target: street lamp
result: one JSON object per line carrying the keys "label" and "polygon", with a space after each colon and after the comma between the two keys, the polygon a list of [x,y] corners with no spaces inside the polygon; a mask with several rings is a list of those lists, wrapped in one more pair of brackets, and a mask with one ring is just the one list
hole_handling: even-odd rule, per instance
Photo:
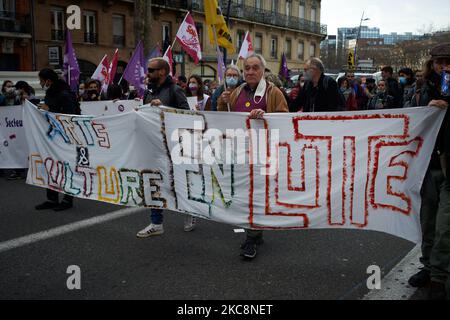
{"label": "street lamp", "polygon": [[360,23],[356,40],[354,56],[354,60],[355,60],[356,67],[358,66],[357,53],[358,41],[360,37],[362,24],[363,21],[367,21],[371,19],[369,18],[364,18],[364,10],[361,18]]}

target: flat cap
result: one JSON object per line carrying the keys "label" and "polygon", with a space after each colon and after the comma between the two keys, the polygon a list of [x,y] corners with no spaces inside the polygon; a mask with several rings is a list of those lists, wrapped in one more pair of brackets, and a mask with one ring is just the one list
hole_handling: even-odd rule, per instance
{"label": "flat cap", "polygon": [[442,43],[432,48],[430,52],[432,59],[446,58],[450,59],[450,43]]}

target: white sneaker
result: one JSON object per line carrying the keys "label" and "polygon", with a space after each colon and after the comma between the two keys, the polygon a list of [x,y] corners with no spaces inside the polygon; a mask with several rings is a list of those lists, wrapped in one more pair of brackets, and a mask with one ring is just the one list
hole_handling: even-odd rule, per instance
{"label": "white sneaker", "polygon": [[184,230],[185,232],[189,232],[195,229],[196,223],[196,218],[190,215],[189,215],[185,217],[184,222]]}
{"label": "white sneaker", "polygon": [[144,229],[138,232],[136,236],[139,238],[146,238],[152,236],[160,235],[164,233],[163,225],[161,224],[157,225],[155,224],[151,224]]}

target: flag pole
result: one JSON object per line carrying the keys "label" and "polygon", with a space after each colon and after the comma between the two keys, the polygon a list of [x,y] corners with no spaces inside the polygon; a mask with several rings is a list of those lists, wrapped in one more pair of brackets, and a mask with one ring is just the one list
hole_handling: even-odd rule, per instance
{"label": "flag pole", "polygon": [[71,86],[71,67],[69,63],[68,68],[68,84],[70,88]]}
{"label": "flag pole", "polygon": [[[182,23],[181,23],[179,28],[184,24],[186,20],[188,15],[189,15],[190,12],[188,11],[183,20]],[[177,36],[175,36],[175,38],[172,44],[172,48],[173,50],[175,43],[176,45],[177,37]],[[178,35],[178,32],[177,33]]]}
{"label": "flag pole", "polygon": [[[217,39],[216,26],[214,25],[212,25],[213,30],[214,40],[219,54],[220,52],[220,51]],[[227,90],[227,87],[225,79],[223,79],[224,89],[225,90]],[[228,112],[232,111],[231,110],[229,101],[227,104]],[[225,60],[224,63],[225,65]],[[219,67],[221,67],[220,65]],[[225,75],[224,76],[225,78]]]}

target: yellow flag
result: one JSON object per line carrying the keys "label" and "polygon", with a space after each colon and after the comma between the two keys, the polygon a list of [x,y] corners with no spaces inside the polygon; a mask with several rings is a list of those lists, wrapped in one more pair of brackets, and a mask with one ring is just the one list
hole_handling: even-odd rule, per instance
{"label": "yellow flag", "polygon": [[347,62],[348,62],[348,68],[351,70],[353,70],[355,66],[355,63],[354,54],[353,50],[349,50]]}
{"label": "yellow flag", "polygon": [[214,30],[213,26],[215,27],[217,42],[218,45],[227,49],[229,53],[234,53],[235,50],[229,30],[225,22],[225,20],[217,1],[218,0],[204,0],[205,15],[206,23],[208,27],[208,31],[210,42],[211,44],[216,45],[215,41]]}

